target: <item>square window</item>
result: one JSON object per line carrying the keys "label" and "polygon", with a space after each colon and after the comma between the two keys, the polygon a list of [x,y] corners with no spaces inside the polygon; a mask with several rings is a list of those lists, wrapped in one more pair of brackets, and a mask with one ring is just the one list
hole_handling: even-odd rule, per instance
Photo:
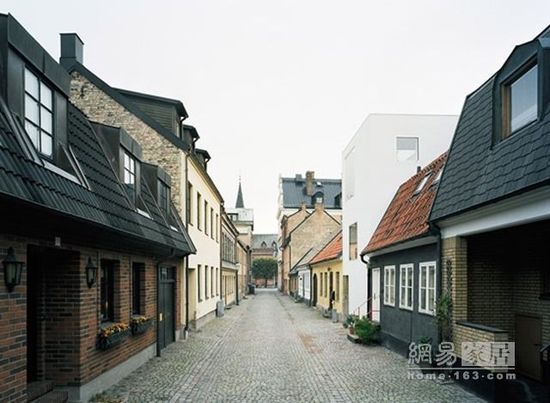
{"label": "square window", "polygon": [[503,101],[503,129],[502,138],[506,138],[517,130],[536,120],[538,116],[538,66],[535,64],[509,84],[505,84],[502,91]]}
{"label": "square window", "polygon": [[397,137],[396,142],[397,160],[401,162],[410,161],[414,162],[418,161],[419,155],[419,148],[418,143],[419,139],[415,137]]}

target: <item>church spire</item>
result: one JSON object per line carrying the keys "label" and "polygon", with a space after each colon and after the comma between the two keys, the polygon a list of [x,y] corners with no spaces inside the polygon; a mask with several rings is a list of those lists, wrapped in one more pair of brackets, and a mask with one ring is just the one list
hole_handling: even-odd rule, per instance
{"label": "church spire", "polygon": [[236,208],[244,208],[244,202],[242,193],[241,180],[240,175],[239,177],[239,182],[238,193],[236,203]]}

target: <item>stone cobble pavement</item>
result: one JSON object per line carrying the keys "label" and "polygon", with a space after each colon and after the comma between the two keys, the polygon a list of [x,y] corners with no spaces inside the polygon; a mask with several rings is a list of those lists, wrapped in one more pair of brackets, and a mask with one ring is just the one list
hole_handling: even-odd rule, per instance
{"label": "stone cobble pavement", "polygon": [[162,358],[153,359],[106,392],[106,396],[132,402],[388,402],[472,402],[481,401],[451,381],[440,383],[433,380],[408,380],[406,359],[380,346],[363,346],[350,343],[342,326],[322,317],[319,313],[303,304],[296,303],[275,291],[259,290],[256,294],[226,312],[224,317],[213,320],[197,332],[193,332],[187,340],[174,343],[162,351]]}

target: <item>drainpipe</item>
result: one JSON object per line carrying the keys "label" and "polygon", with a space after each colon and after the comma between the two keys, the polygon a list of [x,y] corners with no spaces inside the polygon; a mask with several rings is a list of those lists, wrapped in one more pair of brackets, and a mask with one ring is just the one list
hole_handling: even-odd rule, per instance
{"label": "drainpipe", "polygon": [[[371,285],[372,277],[371,270],[369,270],[370,266],[369,265],[369,261],[365,261],[365,255],[361,254],[360,255],[360,260],[366,265],[367,275],[367,313],[370,313],[370,318],[372,321],[372,298],[371,300],[372,290],[371,292],[372,287]],[[349,306],[349,291],[348,294],[348,314],[352,314],[349,311],[350,307]]]}
{"label": "drainpipe", "polygon": [[[437,284],[436,284],[438,291],[436,295],[436,301],[441,297],[442,293],[442,285],[443,287],[442,276],[443,271],[442,262],[442,250],[441,231],[439,227],[435,224],[429,223],[430,232],[437,237],[436,246],[436,272]],[[439,338],[438,342],[441,342],[443,338],[442,332],[438,329],[438,333]]]}
{"label": "drainpipe", "polygon": [[[189,331],[189,300],[189,255],[187,255],[184,262],[185,284],[185,329],[184,327],[185,338],[187,338]],[[188,235],[189,233],[189,217],[187,217],[187,212],[188,208],[187,204],[188,198],[187,199],[188,185],[188,162],[189,154],[190,153],[186,152],[184,161],[184,181],[186,201],[185,213],[185,228]],[[183,132],[183,125],[182,127],[182,134]],[[189,197],[189,201],[192,199]]]}

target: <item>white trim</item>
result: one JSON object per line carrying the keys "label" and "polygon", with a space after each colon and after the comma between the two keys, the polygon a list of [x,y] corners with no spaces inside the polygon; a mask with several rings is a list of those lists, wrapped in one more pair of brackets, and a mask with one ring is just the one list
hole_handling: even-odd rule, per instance
{"label": "white trim", "polygon": [[149,219],[152,219],[148,212],[145,211],[138,208],[136,208],[137,211],[140,215]]}
{"label": "white trim", "polygon": [[441,229],[442,238],[449,238],[459,236],[464,236],[510,227],[550,218],[550,185],[545,187],[486,206],[478,208],[472,211],[464,213],[459,216],[443,220],[437,224]]}
{"label": "white trim", "polygon": [[[405,304],[408,299],[408,291],[413,295],[414,283],[414,264],[411,263],[407,264],[401,264],[399,272],[400,275],[399,280],[399,308],[413,311],[413,297],[411,294],[411,306]],[[406,280],[405,285],[403,290],[403,273],[406,273],[405,280]],[[409,282],[409,273],[411,278],[410,287],[408,286]]]}
{"label": "white trim", "polygon": [[437,242],[437,237],[431,235],[419,238],[393,245],[387,247],[370,253],[365,254],[370,258],[372,258],[380,255],[394,252],[406,249],[432,244]]}
{"label": "white trim", "polygon": [[[395,265],[391,265],[389,266],[384,266],[384,302],[383,300],[384,305],[395,307],[395,283],[396,279],[395,272]],[[388,280],[388,273],[393,271],[393,285]],[[390,290],[393,295],[393,302],[390,302]]]}
{"label": "white trim", "polygon": [[[435,315],[435,310],[437,298],[437,265],[436,261],[430,261],[428,262],[423,262],[419,263],[419,271],[418,294],[418,312],[426,314],[433,316]],[[434,298],[433,305],[434,303],[434,308],[431,312],[428,307],[429,307],[429,275],[430,267],[434,267],[434,288],[433,286],[434,294]],[[426,286],[425,303],[426,309],[422,309],[421,304],[422,274],[422,269],[426,267]]]}

